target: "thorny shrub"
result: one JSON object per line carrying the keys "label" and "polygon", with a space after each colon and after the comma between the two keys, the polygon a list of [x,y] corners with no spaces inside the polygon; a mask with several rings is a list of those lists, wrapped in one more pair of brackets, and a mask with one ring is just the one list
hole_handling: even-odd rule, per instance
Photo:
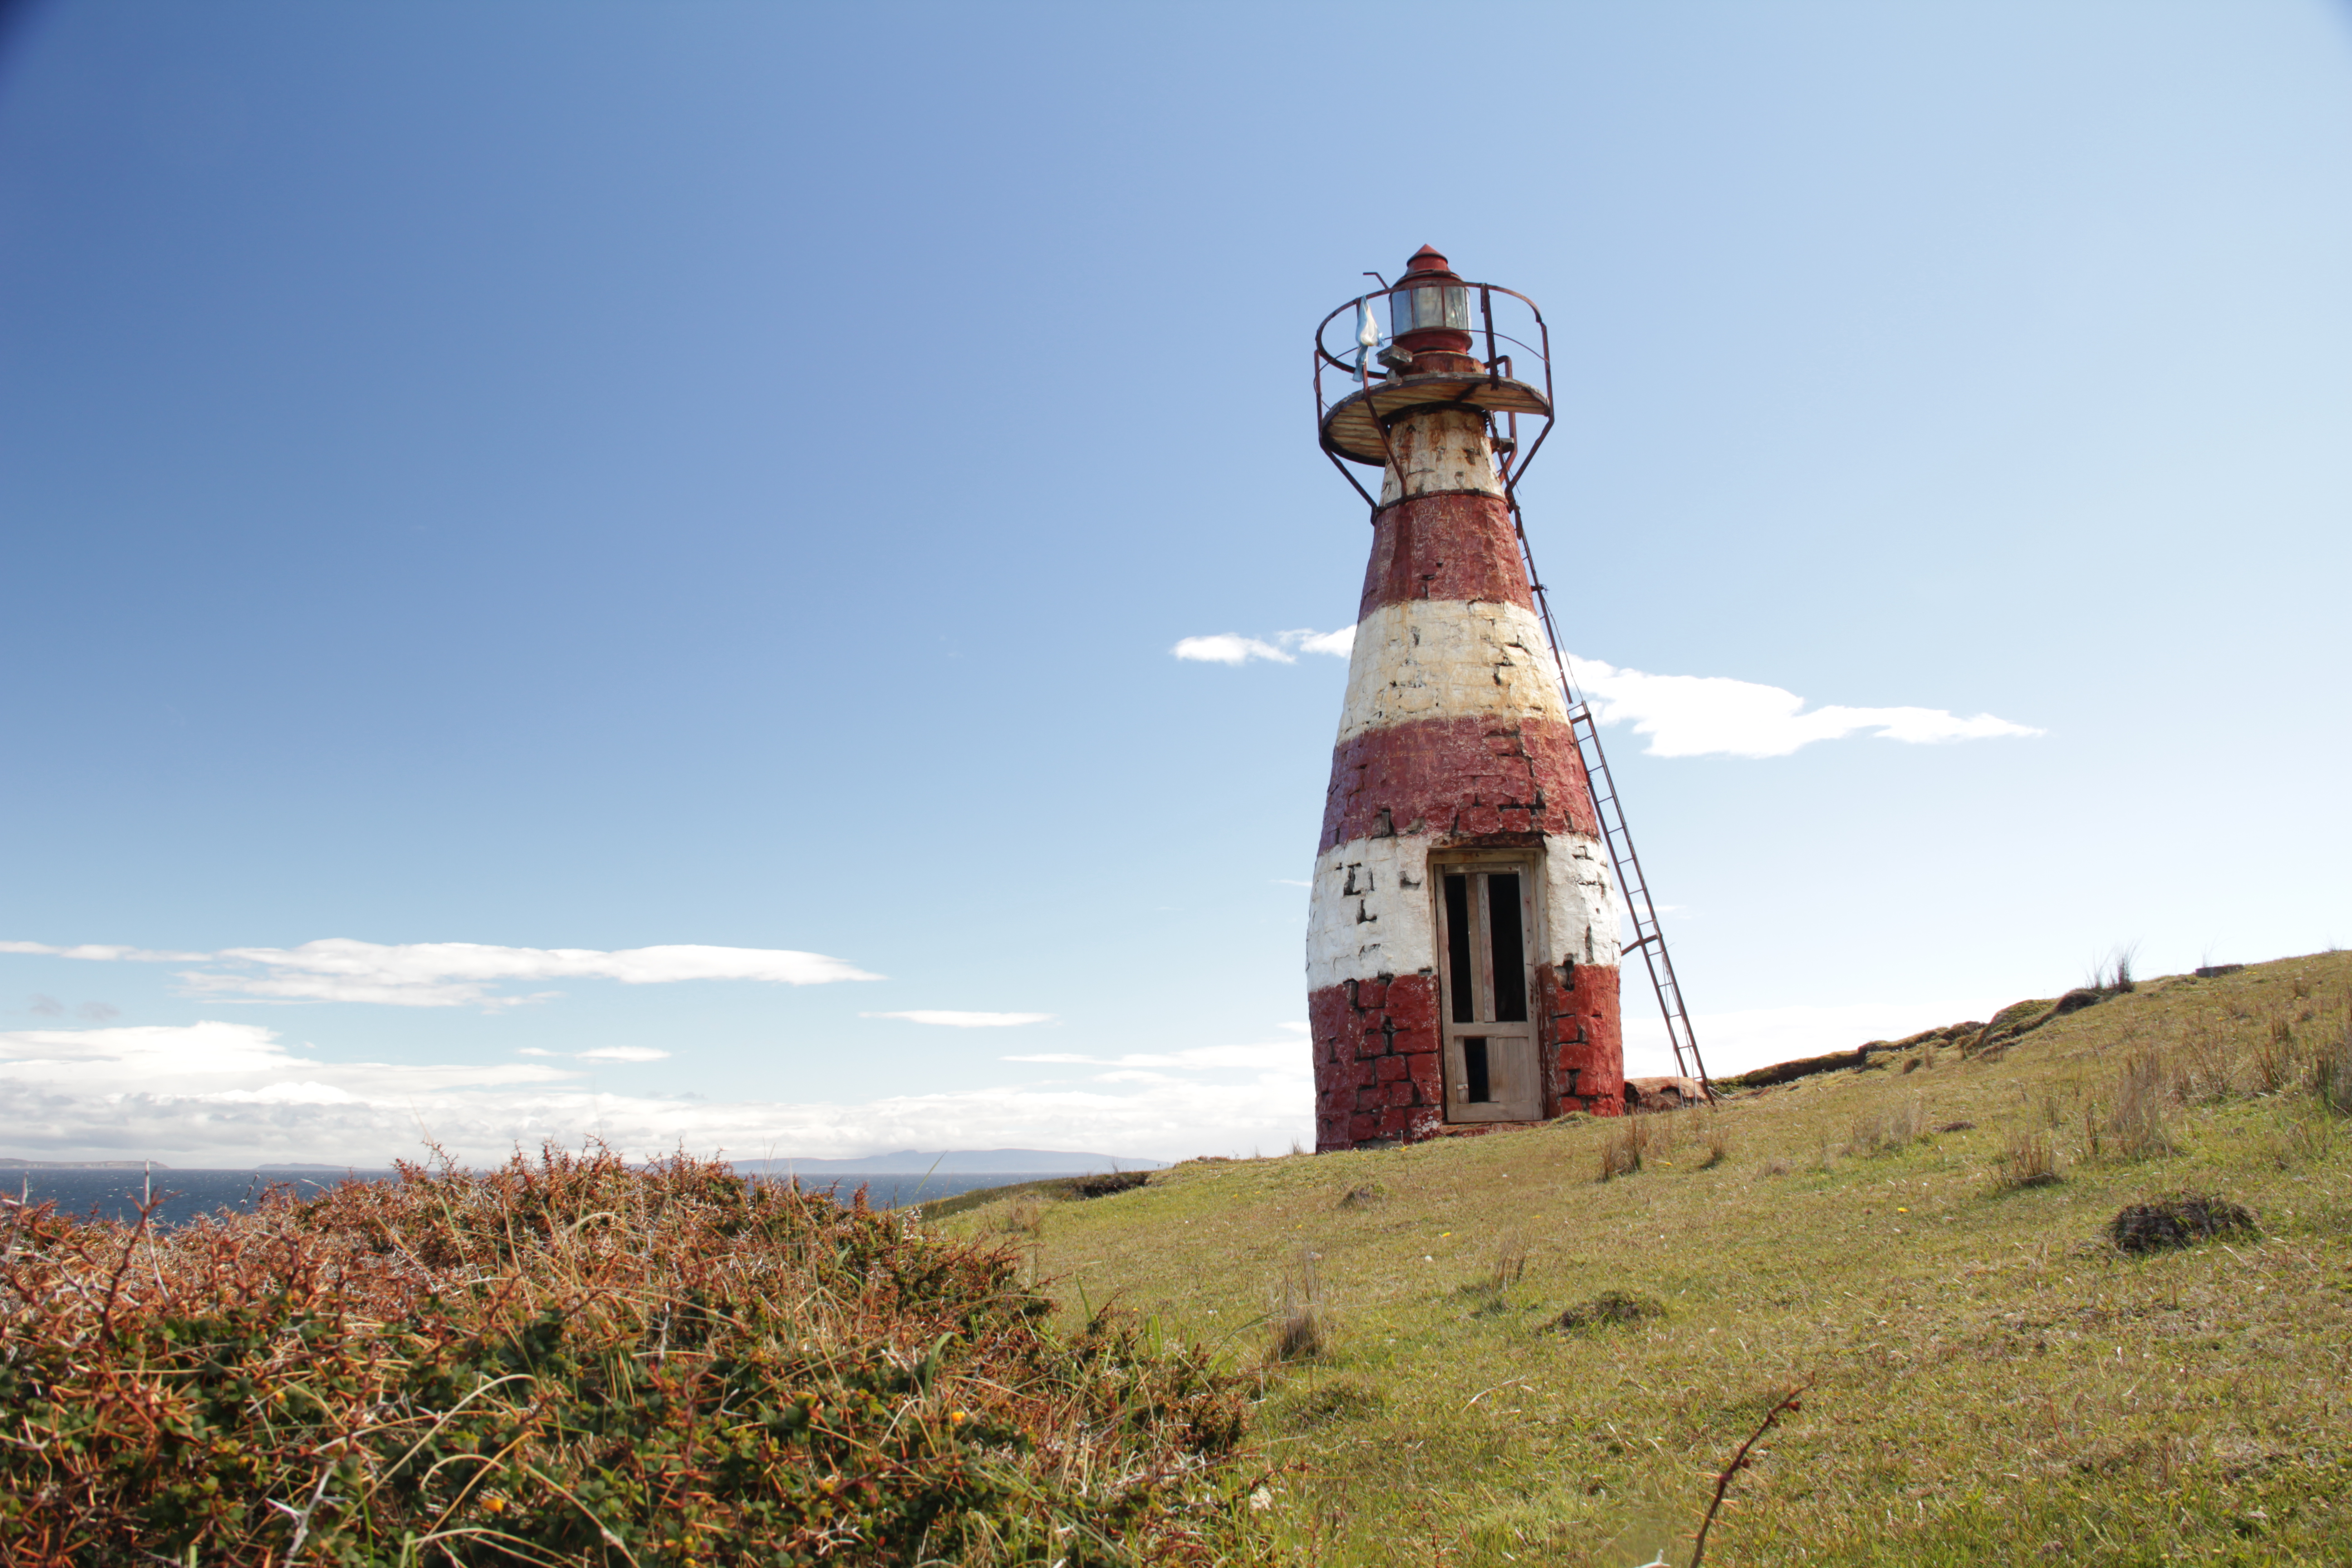
{"label": "thorny shrub", "polygon": [[906,1219],[778,1184],[750,1185],[720,1163],[681,1158],[645,1170],[594,1147],[478,1173],[403,1164],[397,1181],[348,1184],[306,1200],[280,1189],[251,1215],[219,1216],[172,1231],[63,1218],[49,1205],[5,1205],[0,1300],[0,1563],[611,1564],[1065,1562],[1066,1566],[1259,1562],[1266,1551],[1232,1458],[1244,1425],[1242,1394],[1195,1352],[1149,1349],[1129,1321],[1104,1312],[1065,1338],[1010,1255],[925,1234]]}

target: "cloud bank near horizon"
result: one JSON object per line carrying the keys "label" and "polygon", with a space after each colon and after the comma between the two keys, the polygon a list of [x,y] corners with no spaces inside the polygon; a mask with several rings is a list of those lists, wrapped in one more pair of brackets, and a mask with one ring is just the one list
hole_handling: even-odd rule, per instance
{"label": "cloud bank near horizon", "polygon": [[[1045,1065],[1088,1068],[968,1090],[888,1096],[863,1103],[740,1100],[597,1091],[585,1068],[542,1060],[431,1065],[326,1062],[259,1025],[210,1020],[193,1025],[0,1032],[0,1121],[8,1154],[38,1159],[155,1158],[181,1167],[314,1161],[373,1168],[422,1153],[428,1140],[469,1164],[599,1137],[630,1158],[654,1158],[678,1150],[742,1158],[860,1156],[900,1148],[1069,1147],[1165,1160],[1213,1153],[1278,1152],[1312,1135],[1310,1059],[1302,1040],[1206,1047],[1153,1058],[1050,1057]],[[647,1061],[667,1054],[613,1047],[574,1058],[586,1062]]]}
{"label": "cloud bank near horizon", "polygon": [[[1285,1024],[1275,1039],[1157,1052],[1033,1052],[998,1058],[1038,1076],[973,1089],[882,1097],[869,1101],[718,1101],[693,1096],[599,1091],[590,1075],[594,1065],[663,1060],[668,1053],[618,1047],[568,1056],[526,1047],[527,1061],[413,1065],[327,1062],[260,1025],[207,1020],[194,1025],[0,1032],[0,1152],[38,1159],[155,1158],[181,1167],[313,1161],[377,1169],[436,1143],[469,1164],[599,1137],[630,1158],[655,1158],[679,1149],[745,1159],[856,1157],[900,1148],[1070,1147],[1174,1161],[1203,1153],[1279,1152],[1313,1140],[1311,1057],[1304,1025]],[[2004,998],[1786,1006],[1700,1015],[1693,1021],[1709,1070],[1719,1076],[1969,1018],[1990,1017]],[[1629,1074],[1674,1071],[1649,993],[1636,976],[1623,992]]]}
{"label": "cloud bank near horizon", "polygon": [[0,942],[0,952],[103,962],[177,963],[206,965],[179,974],[185,994],[223,1002],[355,1002],[419,1007],[480,1005],[492,1010],[542,1000],[558,993],[516,994],[497,989],[505,984],[564,978],[603,978],[628,984],[669,984],[698,980],[733,980],[801,985],[882,979],[841,959],[806,952],[681,944],[613,951],[525,948],[460,942],[383,944],[331,937],[289,948],[234,948],[212,953],[156,951],[105,944],[60,946],[27,942]]}

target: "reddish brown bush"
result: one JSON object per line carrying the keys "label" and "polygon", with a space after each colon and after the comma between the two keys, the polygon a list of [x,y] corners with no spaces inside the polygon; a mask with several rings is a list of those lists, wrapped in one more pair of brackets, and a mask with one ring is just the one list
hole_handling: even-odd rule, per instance
{"label": "reddish brown bush", "polygon": [[1129,1324],[1106,1313],[1065,1339],[1009,1254],[925,1235],[904,1219],[774,1185],[749,1187],[721,1164],[686,1159],[639,1170],[601,1149],[475,1173],[404,1165],[398,1181],[347,1184],[306,1201],[277,1192],[253,1215],[218,1217],[167,1233],[6,1205],[0,1296],[0,1563],[1052,1563],[1084,1564],[1257,1562],[1265,1552],[1228,1459],[1242,1431],[1241,1396],[1195,1353],[1147,1351]]}

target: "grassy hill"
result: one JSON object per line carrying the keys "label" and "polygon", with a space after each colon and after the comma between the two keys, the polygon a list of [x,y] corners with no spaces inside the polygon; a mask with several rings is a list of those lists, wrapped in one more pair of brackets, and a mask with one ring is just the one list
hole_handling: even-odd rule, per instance
{"label": "grassy hill", "polygon": [[[1386,1151],[1178,1165],[1138,1189],[1077,1202],[1027,1193],[971,1200],[930,1222],[962,1236],[1012,1237],[1074,1321],[1117,1297],[1169,1340],[1200,1339],[1256,1379],[1252,1442],[1276,1471],[1259,1510],[1299,1559],[1327,1564],[1684,1563],[1721,1467],[1777,1399],[1810,1384],[1738,1478],[1706,1545],[1709,1563],[2347,1563],[2352,1549],[2352,955],[2329,953],[2007,1009],[1987,1027],[1869,1052],[1863,1064],[1729,1097],[1717,1107],[1631,1120],[1578,1121]],[[2243,1205],[2253,1229],[2135,1257],[2107,1238],[2126,1205],[2188,1192]],[[1632,1305],[1571,1329],[1560,1318],[1615,1292]]]}

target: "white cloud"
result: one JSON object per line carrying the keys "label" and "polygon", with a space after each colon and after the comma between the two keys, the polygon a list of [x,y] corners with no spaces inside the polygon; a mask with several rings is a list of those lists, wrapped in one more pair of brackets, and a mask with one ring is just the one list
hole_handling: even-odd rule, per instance
{"label": "white cloud", "polygon": [[1297,639],[1295,646],[1306,652],[1347,658],[1351,656],[1356,626],[1352,624],[1331,632],[1319,634],[1309,631],[1285,632],[1281,635],[1286,646],[1293,646],[1292,639]]}
{"label": "white cloud", "polygon": [[[2042,735],[2044,731],[1984,713],[1964,718],[1946,710],[1907,706],[1874,708],[1832,705],[1806,710],[1805,699],[1780,688],[1723,677],[1663,676],[1570,656],[1572,667],[1601,724],[1626,722],[1650,740],[1646,754],[1666,757],[1726,755],[1758,758],[1789,755],[1808,743],[1864,733],[1911,743]],[[1272,642],[1231,633],[1182,638],[1171,651],[1180,659],[1238,666],[1255,660],[1295,664],[1299,651],[1349,658],[1357,627],[1351,626],[1326,634],[1302,629],[1279,632]]]}
{"label": "white cloud", "polygon": [[903,1020],[923,1025],[963,1028],[1015,1026],[1053,1021],[1056,1016],[1047,1013],[990,1012],[920,1009],[905,1011],[860,1013],[860,1017]]}
{"label": "white cloud", "polygon": [[1260,640],[1234,634],[1187,637],[1180,640],[1171,651],[1180,659],[1239,666],[1255,658],[1284,663],[1295,663],[1294,656],[1278,647]]}
{"label": "white cloud", "polygon": [[605,1047],[577,1052],[562,1052],[539,1047],[527,1046],[516,1047],[515,1055],[552,1059],[576,1059],[595,1061],[644,1062],[668,1059],[673,1054],[667,1050],[643,1047]]}
{"label": "white cloud", "polygon": [[890,1149],[1012,1146],[1079,1149],[1160,1158],[1280,1149],[1312,1133],[1308,1052],[1296,1041],[1277,1047],[1213,1047],[1176,1053],[1178,1071],[1085,1085],[1010,1084],[972,1090],[894,1096],[860,1103],[710,1100],[592,1092],[582,1069],[536,1062],[415,1066],[321,1062],[258,1025],[210,1021],[192,1026],[0,1033],[0,1125],[8,1128],[8,1152],[37,1158],[157,1158],[183,1167],[246,1164],[260,1160],[318,1161],[376,1167],[418,1152],[427,1135],[466,1162],[498,1160],[512,1150],[601,1136],[630,1157],[654,1157],[677,1148],[741,1157],[859,1155]]}
{"label": "white cloud", "polygon": [[341,938],[314,941],[294,948],[235,948],[214,953],[162,952],[93,944],[65,948],[30,942],[0,942],[0,952],[100,960],[193,963],[216,966],[184,972],[181,976],[189,994],[226,1000],[362,1002],[410,1006],[510,1006],[547,998],[558,993],[501,994],[494,988],[509,983],[561,978],[604,978],[629,984],[666,984],[695,980],[740,980],[796,985],[880,979],[839,959],[805,952],[680,944],[614,951],[524,948],[459,942],[381,944]]}
{"label": "white cloud", "polygon": [[0,953],[52,956],[88,961],[172,962],[203,962],[209,956],[204,953],[146,950],[110,944],[79,944],[68,947],[35,942],[0,941]]}
{"label": "white cloud", "polygon": [[2042,731],[1984,714],[1964,719],[1945,710],[1911,707],[1872,708],[1829,706],[1805,711],[1805,700],[1783,689],[1722,677],[1661,676],[1571,656],[1571,666],[1601,723],[1631,722],[1635,733],[1651,738],[1647,754],[1671,758],[1716,754],[1757,758],[1789,755],[1808,743],[1865,732],[1914,744],[2005,736],[2037,736]]}
{"label": "white cloud", "polygon": [[[1191,1047],[1170,1053],[1129,1053],[1109,1058],[1081,1054],[1052,1053],[1009,1055],[1000,1059],[1013,1062],[1102,1066],[1115,1068],[1171,1068],[1195,1070],[1234,1068],[1282,1071],[1303,1048],[1301,1041],[1292,1039],[1267,1043]],[[1304,1026],[1284,1025],[1284,1028],[1304,1029]],[[1298,1058],[1303,1071],[1304,1057]]]}
{"label": "white cloud", "polygon": [[1352,625],[1326,634],[1302,628],[1277,633],[1274,643],[1232,633],[1184,637],[1171,651],[1180,659],[1239,666],[1255,658],[1282,663],[1296,663],[1295,650],[1347,658],[1350,655],[1356,628]]}

